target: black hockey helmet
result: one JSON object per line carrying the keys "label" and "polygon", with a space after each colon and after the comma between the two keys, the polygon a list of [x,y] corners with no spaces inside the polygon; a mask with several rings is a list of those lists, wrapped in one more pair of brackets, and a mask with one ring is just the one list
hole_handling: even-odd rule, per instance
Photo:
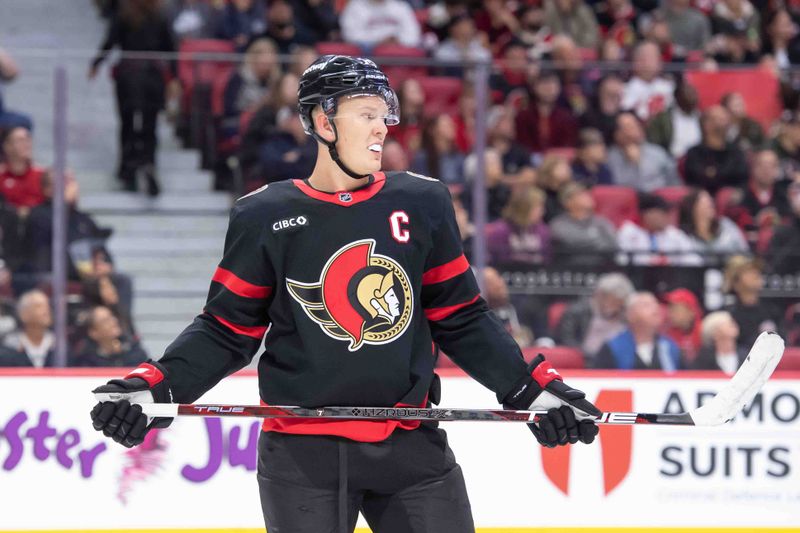
{"label": "black hockey helmet", "polygon": [[330,117],[335,114],[338,100],[343,97],[368,96],[377,96],[382,98],[388,106],[388,112],[384,119],[387,125],[395,125],[399,123],[399,105],[397,97],[390,85],[387,77],[374,62],[369,59],[338,55],[326,55],[319,58],[305,70],[300,79],[298,93],[298,108],[301,121],[305,132],[327,146],[334,161],[348,174],[355,178],[362,178],[342,164],[336,152],[335,145],[338,139],[338,133],[333,142],[322,139],[313,128],[312,112],[317,105],[321,106],[324,113]]}

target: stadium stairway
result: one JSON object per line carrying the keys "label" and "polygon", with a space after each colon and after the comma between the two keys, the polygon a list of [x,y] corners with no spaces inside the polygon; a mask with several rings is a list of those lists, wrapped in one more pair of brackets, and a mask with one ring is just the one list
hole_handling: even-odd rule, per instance
{"label": "stadium stairway", "polygon": [[15,4],[13,17],[0,17],[0,44],[16,58],[21,71],[18,79],[2,88],[6,107],[32,115],[34,122],[34,153],[37,164],[50,165],[54,159],[54,74],[57,64],[65,67],[67,80],[68,168],[72,170],[81,187],[79,208],[94,215],[99,223],[115,230],[108,244],[118,270],[132,276],[134,281],[134,317],[138,331],[149,354],[158,358],[165,348],[202,308],[208,288],[208,283],[221,254],[231,199],[227,193],[212,192],[212,173],[200,170],[200,156],[196,151],[182,149],[162,115],[158,133],[160,142],[157,165],[163,192],[155,201],[143,195],[119,191],[114,176],[117,159],[117,120],[113,87],[106,64],[93,82],[87,79],[89,61],[105,33],[106,21],[98,17],[92,0],[27,0]]}

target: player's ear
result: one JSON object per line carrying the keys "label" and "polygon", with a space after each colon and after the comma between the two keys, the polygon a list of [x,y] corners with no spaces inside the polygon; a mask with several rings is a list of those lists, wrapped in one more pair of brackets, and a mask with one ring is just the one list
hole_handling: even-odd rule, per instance
{"label": "player's ear", "polygon": [[322,138],[329,141],[333,141],[335,137],[335,133],[334,133],[330,118],[318,107],[312,113],[312,118],[313,116],[315,130]]}

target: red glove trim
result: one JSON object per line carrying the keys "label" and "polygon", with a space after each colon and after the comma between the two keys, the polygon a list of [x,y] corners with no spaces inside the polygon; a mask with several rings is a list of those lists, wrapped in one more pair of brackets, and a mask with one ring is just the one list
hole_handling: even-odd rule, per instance
{"label": "red glove trim", "polygon": [[563,381],[562,377],[556,369],[554,369],[548,361],[543,361],[534,368],[531,374],[532,378],[538,383],[540,387],[544,389],[549,383],[555,380]]}
{"label": "red glove trim", "polygon": [[124,379],[134,378],[135,377],[140,378],[146,381],[151,389],[156,385],[164,380],[164,374],[156,367],[148,363],[143,363],[127,375],[126,375]]}

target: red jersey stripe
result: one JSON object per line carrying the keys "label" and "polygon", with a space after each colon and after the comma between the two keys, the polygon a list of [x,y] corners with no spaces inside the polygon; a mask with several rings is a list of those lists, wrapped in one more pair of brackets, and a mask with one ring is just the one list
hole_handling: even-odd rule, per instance
{"label": "red jersey stripe", "polygon": [[443,282],[459,275],[466,271],[469,267],[469,263],[463,254],[453,260],[440,266],[429,269],[422,275],[422,285],[428,285]]}
{"label": "red jersey stripe", "polygon": [[250,298],[266,298],[272,293],[272,287],[268,286],[259,286],[248,282],[240,278],[232,272],[218,266],[211,280],[222,284],[230,291],[240,296]]}
{"label": "red jersey stripe", "polygon": [[238,325],[216,315],[209,313],[209,315],[216,319],[216,320],[229,329],[238,334],[258,339],[262,339],[268,328],[267,326],[254,326],[250,327]]}
{"label": "red jersey stripe", "polygon": [[436,321],[444,319],[448,317],[460,309],[468,306],[477,301],[480,295],[478,295],[466,302],[450,306],[426,309],[424,310],[427,320]]}

